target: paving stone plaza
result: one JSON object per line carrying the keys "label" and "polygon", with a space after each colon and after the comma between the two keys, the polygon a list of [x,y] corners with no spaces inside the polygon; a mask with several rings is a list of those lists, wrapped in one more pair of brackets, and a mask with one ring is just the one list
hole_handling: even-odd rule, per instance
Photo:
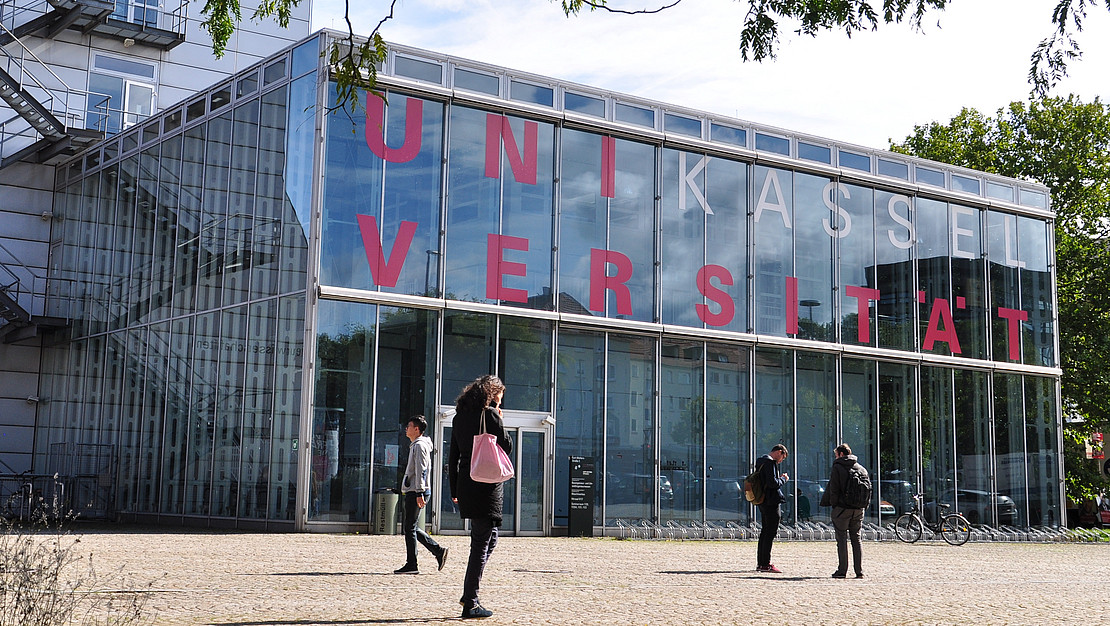
{"label": "paving stone plaza", "polygon": [[[959,548],[931,541],[908,545],[895,541],[865,541],[865,579],[832,580],[837,555],[834,541],[777,541],[772,556],[783,575],[755,573],[755,541],[686,541],[502,537],[485,574],[481,600],[495,615],[486,624],[845,624],[1040,624],[1048,621],[1081,624],[1110,623],[1110,543],[971,542]],[[434,558],[422,551],[419,576],[391,574],[405,559],[401,536],[238,533],[128,528],[76,529],[82,554],[93,554],[98,572],[121,569],[135,581],[155,581],[149,604],[157,624],[201,624],[247,626],[306,624],[415,624],[459,621],[459,601],[469,539],[463,536],[436,537],[452,550],[443,572],[436,572]]]}

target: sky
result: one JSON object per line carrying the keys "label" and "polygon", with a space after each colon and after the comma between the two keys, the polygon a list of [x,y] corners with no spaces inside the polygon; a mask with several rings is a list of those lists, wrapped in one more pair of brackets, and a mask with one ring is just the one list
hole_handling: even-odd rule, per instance
{"label": "sky", "polygon": [[[658,14],[626,16],[596,12],[566,19],[557,0],[397,0],[394,15],[380,30],[386,41],[514,69],[871,148],[884,149],[912,134],[915,125],[948,121],[967,106],[990,115],[1014,101],[1027,100],[1030,57],[1038,43],[1052,32],[1051,11],[1057,0],[954,0],[947,10],[927,14],[921,33],[903,25],[883,26],[876,32],[858,33],[849,38],[840,32],[826,32],[814,37],[794,34],[789,25],[783,26],[777,58],[759,63],[743,61],[739,51],[739,35],[748,2],[733,0],[686,0]],[[1056,95],[1076,94],[1086,103],[1099,96],[1110,72],[1110,12],[1100,5],[1092,8],[1077,39],[1084,58],[1069,65],[1070,77],[1052,92]],[[389,11],[388,0],[351,0],[355,34],[368,34]],[[313,0],[312,28],[345,29],[342,0]],[[610,0],[611,6],[632,9],[658,6],[671,0]]]}

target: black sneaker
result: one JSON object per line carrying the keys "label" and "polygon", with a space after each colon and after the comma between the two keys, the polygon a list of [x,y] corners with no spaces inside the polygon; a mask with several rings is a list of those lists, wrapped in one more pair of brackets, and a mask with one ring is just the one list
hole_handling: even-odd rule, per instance
{"label": "black sneaker", "polygon": [[855,574],[855,578],[860,579],[860,578],[864,578],[864,574],[862,572],[858,572]]}
{"label": "black sneaker", "polygon": [[833,578],[842,579],[846,578],[846,573],[844,572],[837,571],[833,573],[832,573],[831,577]]}
{"label": "black sneaker", "polygon": [[491,617],[493,612],[476,603],[471,607],[469,609],[464,607],[461,617],[464,619],[479,619]]}
{"label": "black sneaker", "polygon": [[439,572],[443,569],[448,556],[449,548],[443,546],[440,551],[436,556]]}
{"label": "black sneaker", "polygon": [[417,574],[419,573],[417,564],[407,564],[401,568],[394,570],[394,574]]}

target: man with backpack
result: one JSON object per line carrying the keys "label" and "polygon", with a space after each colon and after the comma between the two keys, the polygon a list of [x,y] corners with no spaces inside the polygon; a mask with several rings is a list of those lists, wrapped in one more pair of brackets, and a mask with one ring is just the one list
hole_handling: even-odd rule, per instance
{"label": "man with backpack", "polygon": [[788,473],[779,474],[778,467],[789,455],[785,445],[775,444],[769,454],[763,455],[756,460],[755,470],[762,482],[762,500],[752,502],[757,503],[761,514],[762,527],[758,542],[757,563],[756,571],[768,573],[783,573],[771,563],[771,552],[781,519],[781,505],[785,498],[781,488],[789,479]]}
{"label": "man with backpack", "polygon": [[871,482],[866,470],[859,462],[847,444],[842,443],[835,450],[836,458],[832,466],[830,480],[819,505],[832,507],[832,520],[835,527],[838,555],[838,569],[832,574],[832,578],[846,578],[848,567],[848,553],[847,542],[850,535],[851,540],[855,578],[864,578],[862,569],[861,532],[863,512],[870,504],[871,490]]}

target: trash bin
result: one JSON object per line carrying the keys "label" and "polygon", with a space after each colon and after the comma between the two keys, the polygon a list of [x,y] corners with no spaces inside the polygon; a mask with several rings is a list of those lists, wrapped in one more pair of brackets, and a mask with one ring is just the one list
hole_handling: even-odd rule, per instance
{"label": "trash bin", "polygon": [[371,530],[373,534],[391,535],[398,534],[397,525],[399,521],[398,514],[399,495],[391,490],[381,490],[374,493]]}

